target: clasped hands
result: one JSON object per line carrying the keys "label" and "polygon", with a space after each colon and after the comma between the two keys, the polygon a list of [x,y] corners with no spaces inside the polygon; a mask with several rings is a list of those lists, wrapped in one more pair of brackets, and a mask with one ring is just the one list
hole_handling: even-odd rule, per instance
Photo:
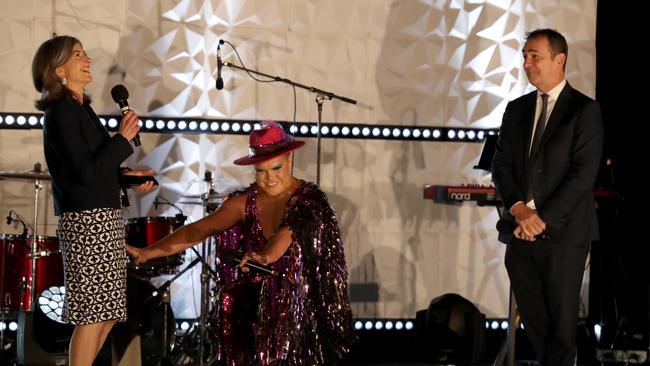
{"label": "clasped hands", "polygon": [[546,229],[546,224],[540,217],[537,211],[529,207],[522,203],[516,205],[511,208],[511,212],[515,218],[518,225],[513,232],[514,236],[519,239],[532,242],[536,240],[536,236],[542,234]]}

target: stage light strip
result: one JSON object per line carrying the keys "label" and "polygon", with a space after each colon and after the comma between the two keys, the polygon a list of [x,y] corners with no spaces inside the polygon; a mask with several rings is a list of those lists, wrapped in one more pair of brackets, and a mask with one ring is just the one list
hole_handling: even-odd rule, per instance
{"label": "stage light strip", "polygon": [[[358,318],[353,320],[353,325],[356,331],[412,331],[415,327],[416,319],[402,318],[398,319],[380,318]],[[495,331],[500,330],[507,330],[508,326],[508,319],[498,318],[487,319],[485,324],[486,330],[491,330]],[[176,319],[177,331],[185,332],[193,326],[198,326],[198,319]],[[519,324],[519,328],[524,329],[523,324]]]}
{"label": "stage light strip", "polygon": [[[409,331],[414,329],[416,320],[414,319],[354,319],[353,324],[356,331]],[[496,318],[494,319],[487,319],[485,324],[486,330],[507,330],[508,326],[508,319]],[[523,330],[523,323],[518,326]]]}
{"label": "stage light strip", "polygon": [[[320,127],[321,138],[335,138],[420,141],[469,142],[482,142],[486,136],[498,133],[498,129],[464,128],[420,126],[384,125],[375,125],[352,123],[322,123]],[[141,133],[152,133],[215,134],[246,135],[262,121],[250,120],[220,120],[189,118],[162,118],[140,117],[142,125]],[[42,114],[20,113],[0,113],[0,129],[37,129],[42,128],[43,120]],[[284,128],[288,130],[297,137],[309,138],[317,136],[319,128],[315,122],[293,122],[280,121]],[[117,116],[103,115],[99,117],[103,125],[110,131],[116,131],[121,117]]]}
{"label": "stage light strip", "polygon": [[357,331],[377,331],[381,330],[388,331],[410,331],[414,329],[415,323],[415,319],[355,319],[353,322],[354,329]]}

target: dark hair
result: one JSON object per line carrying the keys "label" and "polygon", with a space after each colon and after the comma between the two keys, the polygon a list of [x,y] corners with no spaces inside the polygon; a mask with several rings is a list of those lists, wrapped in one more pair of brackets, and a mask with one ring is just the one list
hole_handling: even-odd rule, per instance
{"label": "dark hair", "polygon": [[[63,85],[55,70],[66,63],[72,55],[74,46],[81,43],[77,38],[69,36],[54,36],[54,37],[42,43],[37,50],[32,61],[32,73],[33,83],[36,90],[41,93],[40,99],[36,100],[35,105],[38,110],[44,111],[57,101],[67,96],[73,96],[72,91]],[[83,98],[83,103],[90,103],[90,98],[84,93]]]}
{"label": "dark hair", "polygon": [[[549,43],[549,49],[553,58],[557,55],[561,53],[565,54],[565,58],[569,59],[568,58],[568,45],[566,40],[563,35],[554,29],[546,28],[542,29],[537,29],[531,32],[527,33],[525,38],[526,40],[538,38],[542,37],[546,37]],[[566,59],[563,67],[566,68]]]}

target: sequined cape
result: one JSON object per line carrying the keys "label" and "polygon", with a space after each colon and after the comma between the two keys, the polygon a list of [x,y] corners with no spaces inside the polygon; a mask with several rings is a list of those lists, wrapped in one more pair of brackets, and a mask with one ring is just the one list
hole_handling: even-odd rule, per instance
{"label": "sequined cape", "polygon": [[[281,273],[278,277],[250,273],[242,274],[233,266],[219,260],[219,251],[236,250],[242,253],[249,250],[258,251],[268,242],[263,234],[256,203],[259,187],[254,183],[246,189],[231,195],[247,194],[245,220],[222,233],[217,251],[217,286],[220,297],[217,318],[217,357],[221,364],[230,365],[252,364],[269,365],[282,361],[284,365],[331,365],[348,352],[355,339],[347,287],[347,272],[341,235],[335,214],[328,202],[325,194],[315,184],[303,182],[291,198],[280,226],[288,226],[292,232],[292,242],[284,256],[269,266]],[[256,308],[251,308],[251,303],[256,304]]]}

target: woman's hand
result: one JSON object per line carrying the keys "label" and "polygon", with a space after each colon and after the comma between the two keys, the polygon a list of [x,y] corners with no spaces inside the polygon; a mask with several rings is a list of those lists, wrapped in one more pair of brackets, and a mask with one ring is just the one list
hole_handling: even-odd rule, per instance
{"label": "woman's hand", "polygon": [[133,139],[140,129],[139,120],[137,116],[134,111],[128,111],[123,117],[119,126],[118,133],[124,137],[128,141],[134,140]]}
{"label": "woman's hand", "polygon": [[[152,169],[144,169],[140,170],[125,170],[122,175],[129,176],[151,176],[155,174],[155,171]],[[133,189],[139,191],[144,192],[152,190],[156,186],[153,181],[148,181],[144,183],[136,186],[132,186]]]}
{"label": "woman's hand", "polygon": [[145,249],[138,248],[125,244],[125,248],[128,254],[133,257],[133,259],[136,264],[137,265],[141,264],[145,262],[149,259],[147,255],[147,253]]}
{"label": "woman's hand", "polygon": [[250,269],[245,265],[249,261],[253,261],[259,264],[264,265],[271,263],[267,256],[264,256],[259,254],[255,252],[249,252],[245,253],[241,260],[239,264],[239,266],[243,272],[248,272]]}

